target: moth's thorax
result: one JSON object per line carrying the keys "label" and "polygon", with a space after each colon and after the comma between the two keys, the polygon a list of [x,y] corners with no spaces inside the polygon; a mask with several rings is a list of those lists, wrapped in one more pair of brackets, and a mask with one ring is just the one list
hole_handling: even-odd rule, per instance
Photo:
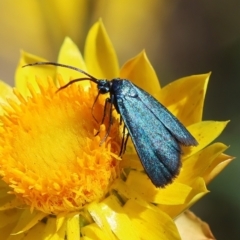
{"label": "moth's thorax", "polygon": [[129,80],[125,79],[116,78],[112,80],[111,81],[112,84],[111,89],[111,93],[120,98],[124,98],[124,96],[133,97],[137,97],[137,93],[134,87],[134,86]]}

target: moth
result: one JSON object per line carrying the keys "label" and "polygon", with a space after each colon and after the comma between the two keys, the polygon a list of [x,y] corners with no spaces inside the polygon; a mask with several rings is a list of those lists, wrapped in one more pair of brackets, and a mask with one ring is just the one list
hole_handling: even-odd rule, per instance
{"label": "moth", "polygon": [[109,124],[105,138],[106,139],[110,131],[112,119],[113,106],[120,115],[120,119],[124,122],[123,133],[127,128],[127,135],[123,134],[123,137],[120,155],[124,153],[128,138],[130,136],[145,171],[152,182],[157,187],[163,187],[172,182],[174,178],[178,175],[181,165],[181,145],[186,146],[195,146],[198,144],[196,140],[180,121],[164,106],[147,92],[126,79],[115,78],[111,80],[103,79],[98,79],[78,68],[68,65],[51,62],[38,62],[23,66],[46,65],[52,65],[71,69],[83,73],[86,77],[73,80],[58,89],[58,91],[63,89],[76,82],[88,80],[95,83],[98,89],[98,94],[94,102],[95,102],[100,94],[105,94],[109,93],[109,97],[105,99],[105,104],[102,122],[103,123],[106,113],[108,104],[110,104],[110,110]]}

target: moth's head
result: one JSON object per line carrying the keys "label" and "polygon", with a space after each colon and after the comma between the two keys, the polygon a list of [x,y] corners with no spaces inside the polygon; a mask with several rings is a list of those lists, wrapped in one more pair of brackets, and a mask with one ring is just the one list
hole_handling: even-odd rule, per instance
{"label": "moth's head", "polygon": [[97,86],[98,87],[100,94],[102,94],[109,93],[111,89],[111,81],[109,81],[105,79],[100,79],[99,81],[98,79]]}

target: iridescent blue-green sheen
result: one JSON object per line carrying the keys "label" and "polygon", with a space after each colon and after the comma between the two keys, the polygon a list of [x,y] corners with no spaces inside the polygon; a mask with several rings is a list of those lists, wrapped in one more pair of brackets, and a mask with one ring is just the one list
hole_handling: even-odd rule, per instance
{"label": "iridescent blue-green sheen", "polygon": [[148,93],[127,80],[121,79],[113,79],[111,82],[110,94],[111,98],[114,98],[114,105],[121,116],[126,127],[131,137],[142,164],[148,176],[156,187],[163,187],[172,182],[179,172],[181,164],[181,150],[180,146],[181,144],[186,146],[197,145],[197,141],[195,139],[177,118],[170,113],[166,108]]}

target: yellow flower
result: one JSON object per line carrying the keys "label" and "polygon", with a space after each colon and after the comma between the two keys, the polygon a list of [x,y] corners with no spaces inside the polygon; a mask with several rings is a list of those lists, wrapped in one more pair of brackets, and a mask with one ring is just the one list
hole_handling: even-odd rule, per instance
{"label": "yellow flower", "polygon": [[[21,67],[26,64],[45,60],[23,52],[16,74],[16,88],[14,89],[0,81],[0,174],[2,178],[0,182],[0,230],[2,239],[66,239],[70,240],[83,239],[180,239],[180,234],[174,220],[207,192],[206,184],[226,166],[233,158],[222,153],[227,147],[221,143],[210,144],[223,130],[228,122],[201,121],[204,100],[209,74],[197,75],[180,79],[161,89],[156,75],[144,51],[127,62],[120,71],[115,52],[102,23],[98,22],[90,30],[86,41],[84,58],[70,39],[66,37],[59,54],[58,62],[78,67],[98,78],[106,78],[111,79],[115,77],[127,78],[146,90],[164,104],[188,129],[200,144],[196,147],[183,148],[181,172],[172,184],[163,189],[156,188],[147,177],[134,149],[130,142],[122,161],[118,156],[121,143],[121,133],[119,123],[119,115],[115,113],[110,135],[103,144],[99,145],[106,132],[105,124],[99,125],[94,118],[101,119],[106,98],[102,95],[92,109],[97,92],[96,86],[86,81],[75,84],[57,93],[57,88],[72,79],[81,77],[80,73],[57,67],[47,66]],[[94,136],[99,129],[99,135]]]}

